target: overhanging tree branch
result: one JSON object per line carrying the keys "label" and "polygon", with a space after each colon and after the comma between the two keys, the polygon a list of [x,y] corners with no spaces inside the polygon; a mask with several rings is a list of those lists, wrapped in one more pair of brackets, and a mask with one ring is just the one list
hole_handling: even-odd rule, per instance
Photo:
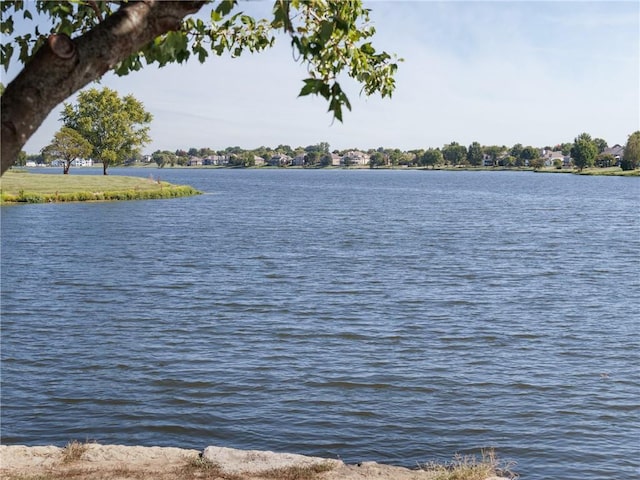
{"label": "overhanging tree branch", "polygon": [[198,11],[206,1],[167,1],[147,0],[124,4],[120,9],[97,26],[74,40],[63,34],[51,35],[46,43],[25,66],[21,73],[9,84],[1,98],[1,175],[5,172],[14,162],[25,143],[58,104],[91,82],[99,78],[135,52],[141,49],[155,38],[169,31],[180,29],[184,17]]}

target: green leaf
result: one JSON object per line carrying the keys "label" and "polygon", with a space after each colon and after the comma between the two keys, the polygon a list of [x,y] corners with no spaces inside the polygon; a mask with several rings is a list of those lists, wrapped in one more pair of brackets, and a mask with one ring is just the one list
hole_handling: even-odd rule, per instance
{"label": "green leaf", "polygon": [[229,14],[236,4],[236,0],[222,0],[218,6],[216,7],[215,11],[223,17]]}
{"label": "green leaf", "polygon": [[330,39],[334,29],[334,24],[329,21],[325,20],[321,22],[319,35],[321,40],[323,44],[326,44]]}
{"label": "green leaf", "polygon": [[375,53],[375,47],[374,49],[370,42],[363,44],[360,48],[361,52],[367,55],[374,55]]}
{"label": "green leaf", "polygon": [[8,69],[13,52],[14,47],[10,44],[5,44],[0,46],[2,54],[2,64],[6,70],[4,71],[8,70]]}
{"label": "green leaf", "polygon": [[320,89],[324,83],[322,80],[310,78],[303,80],[305,84],[301,90],[298,96],[306,96],[310,94],[317,94]]}

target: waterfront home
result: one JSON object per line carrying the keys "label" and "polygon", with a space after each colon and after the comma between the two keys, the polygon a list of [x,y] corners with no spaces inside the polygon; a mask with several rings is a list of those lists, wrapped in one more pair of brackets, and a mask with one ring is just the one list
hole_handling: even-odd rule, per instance
{"label": "waterfront home", "polygon": [[278,153],[270,158],[267,162],[270,166],[274,166],[278,167],[287,166],[291,165],[292,159],[291,157],[285,154],[282,154]]}
{"label": "waterfront home", "polygon": [[618,144],[613,145],[615,146],[609,147],[604,149],[602,153],[604,155],[612,155],[615,160],[615,165],[620,167],[621,160],[624,154],[624,147]]}
{"label": "waterfront home", "polygon": [[541,156],[544,161],[544,166],[549,167],[553,166],[556,160],[560,160],[563,166],[570,166],[570,157],[565,155],[560,151],[555,151],[543,149]]}
{"label": "waterfront home", "polygon": [[95,164],[94,163],[92,159],[81,159],[77,158],[71,162],[71,166],[76,167],[91,167]]}
{"label": "waterfront home", "polygon": [[221,166],[228,165],[230,157],[229,155],[209,155],[203,159],[203,164],[206,165],[217,166]]}
{"label": "waterfront home", "polygon": [[482,166],[485,167],[491,167],[495,166],[495,161],[492,155],[486,154],[487,153],[483,154],[482,162]]}
{"label": "waterfront home", "polygon": [[370,164],[370,156],[367,154],[358,150],[352,150],[345,153],[342,160],[342,164],[347,166],[354,165],[362,166]]}

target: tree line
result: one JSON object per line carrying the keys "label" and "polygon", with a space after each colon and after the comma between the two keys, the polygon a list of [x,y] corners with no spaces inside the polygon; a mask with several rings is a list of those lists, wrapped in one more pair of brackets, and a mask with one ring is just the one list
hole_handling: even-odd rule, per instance
{"label": "tree line", "polygon": [[[454,141],[437,148],[403,150],[380,147],[361,151],[357,148],[331,151],[328,142],[294,148],[283,144],[273,147],[262,146],[255,149],[246,149],[236,146],[217,151],[207,147],[157,151],[148,156],[142,156],[141,149],[150,141],[149,127],[152,117],[143,104],[131,95],[122,97],[109,88],[97,89],[93,88],[80,93],[75,104],[65,103],[60,119],[62,127],[37,157],[20,154],[18,163],[34,160],[38,163],[63,162],[63,173],[67,174],[74,159],[90,158],[102,164],[105,176],[109,166],[154,161],[158,167],[191,165],[194,160],[209,164],[236,167],[251,167],[266,164],[281,166],[294,165],[313,168],[335,166],[336,157],[342,166],[349,166],[354,151],[363,160],[359,164],[373,168],[401,166],[431,168],[446,166],[459,167],[527,167],[538,169],[546,166],[579,168],[620,166],[624,170],[631,170],[640,166],[640,131],[630,135],[622,156],[616,159],[603,138],[593,138],[587,133],[579,134],[573,142],[537,147],[518,143],[510,147],[503,145],[481,145],[477,140],[466,146]],[[276,157],[278,162],[271,162]]]}
{"label": "tree line", "polygon": [[[613,154],[607,151],[609,146],[605,140],[600,138],[592,138],[588,133],[582,133],[571,142],[542,147],[526,146],[518,143],[510,147],[494,145],[482,145],[478,142],[473,142],[467,147],[455,141],[438,148],[404,150],[380,147],[363,151],[369,158],[368,166],[372,168],[405,166],[431,168],[451,166],[456,167],[478,167],[482,166],[503,167],[530,167],[536,169],[543,168],[549,160],[542,152],[561,152],[567,161],[555,156],[552,167],[561,168],[570,165],[581,170],[590,167],[604,167],[619,166],[624,170],[632,170],[640,167],[640,130],[629,136],[622,158],[616,159]],[[215,156],[228,158],[226,165],[248,167],[255,166],[257,158],[267,160],[275,155],[282,154],[292,157],[303,157],[303,167],[322,167],[331,166],[332,154],[341,157],[359,148],[352,148],[330,151],[327,141],[314,145],[292,148],[288,145],[279,145],[274,148],[262,146],[258,148],[246,150],[237,146],[215,151],[209,148],[196,148],[156,151],[151,156],[151,160],[159,166],[187,166],[193,157],[205,158]]]}

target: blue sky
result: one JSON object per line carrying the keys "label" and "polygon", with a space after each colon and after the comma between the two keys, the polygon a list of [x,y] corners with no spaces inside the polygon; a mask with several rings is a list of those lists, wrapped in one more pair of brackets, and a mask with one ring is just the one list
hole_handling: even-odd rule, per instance
{"label": "blue sky", "polygon": [[[282,38],[270,52],[238,58],[211,57],[203,66],[195,61],[159,69],[153,66],[121,78],[108,73],[100,84],[137,97],[154,116],[151,131],[152,141],[143,151],[197,147],[223,148],[237,145],[246,149],[284,144],[296,147],[327,141],[332,149],[389,147],[404,149],[439,147],[449,142],[511,145],[519,143],[541,147],[571,141],[583,131],[604,139],[610,144],[624,144],[629,134],[640,129],[640,2],[533,2],[367,1],[377,33],[373,42],[377,49],[395,53],[404,58],[397,75],[397,89],[392,99],[359,96],[359,86],[347,78],[342,87],[348,92],[354,109],[344,114],[344,123],[333,122],[323,99],[296,98],[306,74],[304,67],[294,62],[288,42]],[[33,154],[48,143],[59,126],[59,109],[55,110],[24,148]],[[240,9],[258,15],[270,12],[271,2],[241,3]],[[18,72],[13,69],[1,75],[5,84]]]}

